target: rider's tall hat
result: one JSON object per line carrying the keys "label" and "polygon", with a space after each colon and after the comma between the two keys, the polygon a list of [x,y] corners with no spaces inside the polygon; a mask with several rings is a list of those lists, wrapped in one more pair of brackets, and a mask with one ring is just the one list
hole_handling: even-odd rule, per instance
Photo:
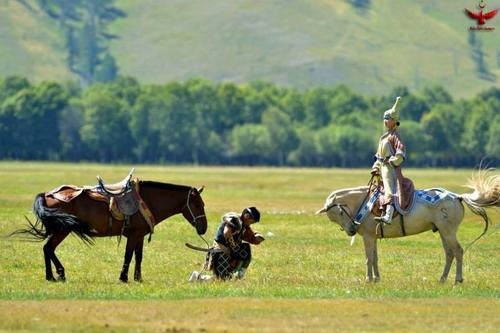
{"label": "rider's tall hat", "polygon": [[399,111],[397,108],[399,101],[401,98],[402,97],[398,96],[394,104],[391,109],[386,110],[384,113],[384,119],[392,119],[397,122],[399,122]]}

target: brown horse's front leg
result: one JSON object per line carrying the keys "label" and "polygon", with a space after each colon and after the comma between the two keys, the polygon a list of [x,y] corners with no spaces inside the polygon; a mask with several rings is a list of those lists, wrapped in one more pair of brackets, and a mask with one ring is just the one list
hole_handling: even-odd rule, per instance
{"label": "brown horse's front leg", "polygon": [[141,269],[142,260],[143,256],[143,246],[144,238],[140,238],[137,243],[135,250],[135,263],[134,280],[138,282],[142,282]]}

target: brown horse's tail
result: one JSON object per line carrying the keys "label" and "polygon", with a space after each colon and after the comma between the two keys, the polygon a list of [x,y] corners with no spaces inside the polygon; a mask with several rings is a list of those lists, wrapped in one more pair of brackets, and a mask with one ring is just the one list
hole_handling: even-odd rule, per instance
{"label": "brown horse's tail", "polygon": [[72,232],[85,242],[89,244],[93,244],[92,234],[93,234],[88,224],[82,221],[75,216],[64,212],[59,209],[47,207],[44,193],[40,193],[35,198],[33,206],[33,211],[36,217],[36,221],[33,223],[26,217],[29,224],[28,228],[15,231],[15,232],[10,235],[27,235],[33,237],[37,240],[42,240],[46,239],[51,235],[58,232],[63,232],[67,231]]}
{"label": "brown horse's tail", "polygon": [[491,207],[500,207],[500,175],[492,175],[491,173],[495,169],[479,169],[471,178],[466,186],[474,190],[472,193],[460,195],[460,199],[464,202],[473,213],[482,217],[485,223],[485,227],[482,233],[474,242],[483,236],[487,232],[490,221],[485,209]]}

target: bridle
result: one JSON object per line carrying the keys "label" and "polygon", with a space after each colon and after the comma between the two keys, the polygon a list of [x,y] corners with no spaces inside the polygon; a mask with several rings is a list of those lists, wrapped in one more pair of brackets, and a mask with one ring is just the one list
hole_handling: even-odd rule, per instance
{"label": "bridle", "polygon": [[191,224],[196,226],[198,223],[197,219],[205,217],[207,216],[204,214],[198,215],[196,216],[190,206],[190,199],[192,194],[194,190],[196,190],[195,188],[191,187],[188,193],[187,198],[186,204],[185,206],[187,207],[190,214],[192,218]]}
{"label": "bridle", "polygon": [[[334,207],[339,207],[342,211],[342,212],[346,214],[350,220],[351,225],[356,227],[360,225],[360,222],[356,221],[356,219],[344,208],[349,206],[342,204],[333,203],[326,207],[325,213],[329,210]],[[362,201],[360,206],[357,211],[355,215],[353,215],[357,217],[361,211],[370,193],[370,190],[373,184],[374,179],[375,175],[372,175],[368,183],[368,190],[366,195]]]}
{"label": "bridle", "polygon": [[352,224],[356,224],[355,221],[355,220],[347,209],[346,210],[347,205],[338,203],[333,203],[327,207],[325,212],[335,207],[338,207],[342,212],[346,214],[350,221],[348,221]]}

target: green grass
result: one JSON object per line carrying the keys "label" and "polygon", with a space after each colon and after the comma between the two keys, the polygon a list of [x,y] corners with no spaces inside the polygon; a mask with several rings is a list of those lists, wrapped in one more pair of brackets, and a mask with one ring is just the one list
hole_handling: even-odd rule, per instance
{"label": "green grass", "polygon": [[[253,247],[254,259],[247,279],[229,288],[225,284],[201,285],[186,284],[186,280],[192,270],[200,269],[204,259],[204,254],[184,248],[184,242],[203,245],[193,229],[179,216],[172,217],[158,226],[151,242],[145,246],[143,269],[144,284],[132,283],[125,286],[118,281],[126,239],[98,238],[94,246],[87,246],[75,237],[68,237],[56,251],[65,266],[68,280],[66,284],[51,284],[44,281],[42,243],[21,241],[11,238],[0,241],[0,299],[174,299],[219,296],[283,297],[289,298],[384,297],[487,297],[500,295],[498,246],[499,234],[495,226],[491,228],[489,234],[466,253],[464,267],[465,285],[455,289],[451,281],[441,286],[437,281],[441,272],[444,260],[439,236],[430,232],[415,236],[379,242],[382,282],[367,286],[364,281],[364,257],[362,241],[359,235],[353,246],[349,246],[349,238],[324,216],[313,215],[331,190],[367,183],[367,170],[182,167],[139,166],[135,174],[141,178],[197,186],[206,185],[204,196],[210,226],[205,237],[210,243],[222,213],[231,210],[238,211],[248,205],[255,205],[262,210],[263,219],[255,228],[265,234],[272,234],[262,245]],[[25,225],[25,216],[32,219],[30,208],[34,195],[62,184],[88,185],[95,184],[95,175],[99,174],[109,181],[118,181],[125,175],[130,167],[80,164],[16,163],[0,163],[0,180],[4,187],[0,195],[0,231],[4,235]],[[406,175],[413,178],[417,187],[439,186],[458,192],[469,192],[461,188],[472,171],[466,170],[407,170]],[[471,242],[483,230],[479,218],[468,211],[459,233],[459,238],[464,246]],[[492,221],[498,221],[498,213],[491,211]]]}
{"label": "green grass", "polygon": [[[197,186],[205,185],[204,198],[210,226],[205,238],[211,241],[222,214],[230,210],[238,211],[248,205],[255,205],[262,210],[262,221],[254,228],[265,234],[272,233],[262,245],[253,247],[254,258],[245,280],[192,285],[186,280],[193,270],[200,270],[205,254],[185,248],[184,242],[204,245],[191,226],[178,215],[157,225],[152,241],[144,246],[143,283],[131,282],[124,284],[118,281],[126,239],[99,238],[93,246],[85,245],[75,237],[68,237],[56,251],[65,266],[67,283],[50,283],[44,280],[42,243],[24,242],[10,238],[0,240],[0,331],[44,332],[56,329],[71,332],[99,332],[105,328],[120,332],[224,331],[259,332],[331,331],[331,327],[342,327],[341,331],[358,331],[361,324],[367,331],[446,332],[454,329],[463,332],[495,331],[500,323],[497,315],[500,308],[500,267],[499,248],[500,234],[496,225],[492,226],[488,234],[467,251],[464,257],[464,284],[453,284],[454,266],[447,283],[438,283],[445,260],[438,235],[430,232],[410,237],[379,241],[381,282],[374,284],[364,282],[365,262],[362,241],[359,235],[352,247],[349,238],[324,216],[314,216],[331,190],[367,183],[369,176],[369,169],[300,169],[170,166],[148,166],[138,165],[135,172],[139,178]],[[0,162],[0,234],[5,235],[25,225],[25,216],[32,218],[30,209],[34,195],[62,184],[94,185],[97,173],[110,182],[122,179],[131,167],[123,165]],[[470,192],[463,186],[472,170],[410,170],[404,174],[413,179],[417,188],[444,187],[457,193]],[[467,211],[458,236],[464,247],[481,233],[483,226],[478,217]],[[492,221],[498,223],[499,211],[489,210]]]}

